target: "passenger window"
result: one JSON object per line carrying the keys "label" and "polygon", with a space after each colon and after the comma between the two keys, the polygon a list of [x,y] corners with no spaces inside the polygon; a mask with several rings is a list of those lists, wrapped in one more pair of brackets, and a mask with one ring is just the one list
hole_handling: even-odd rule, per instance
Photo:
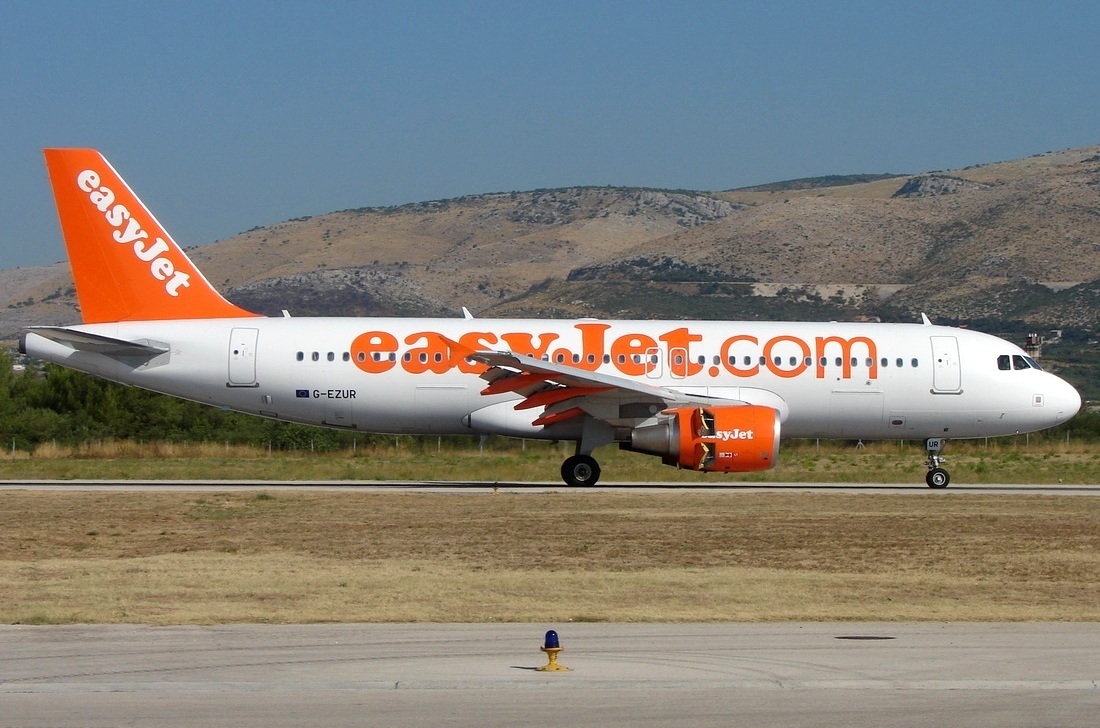
{"label": "passenger window", "polygon": [[843,364],[842,358],[838,356],[835,360],[835,365],[840,368]]}
{"label": "passenger window", "polygon": [[342,355],[342,359],[345,363],[346,362],[350,361],[350,353],[348,352],[343,352]]}
{"label": "passenger window", "polygon": [[1007,371],[1011,369],[1010,356],[1008,355],[1000,355],[997,359],[998,370]]}
{"label": "passenger window", "polygon": [[299,361],[303,361],[304,359],[304,352],[300,351],[296,353],[296,360]]}
{"label": "passenger window", "polygon": [[312,352],[311,357],[312,361],[316,362],[320,360],[319,352],[314,351],[316,352]]}
{"label": "passenger window", "polygon": [[327,359],[329,362],[333,362],[335,360],[335,356],[334,352],[328,352],[327,355]]}
{"label": "passenger window", "polygon": [[901,358],[897,358],[896,361],[896,366],[900,368],[903,367],[903,359]]}
{"label": "passenger window", "polygon": [[888,367],[888,358],[883,357],[880,361],[880,365],[884,368]]}
{"label": "passenger window", "polygon": [[744,358],[744,365],[746,366],[750,365],[752,360],[750,356],[746,355]]}
{"label": "passenger window", "polygon": [[819,366],[823,367],[827,366],[828,361],[826,357],[820,357],[819,362]]}
{"label": "passenger window", "polygon": [[919,363],[918,359],[914,358],[912,359],[911,360],[911,366],[915,368],[918,367]]}

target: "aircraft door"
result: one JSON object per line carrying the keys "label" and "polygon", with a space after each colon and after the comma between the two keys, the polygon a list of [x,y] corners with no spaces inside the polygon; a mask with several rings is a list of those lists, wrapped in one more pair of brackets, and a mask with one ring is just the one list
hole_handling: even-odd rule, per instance
{"label": "aircraft door", "polygon": [[933,375],[933,391],[937,393],[959,393],[961,389],[961,366],[959,354],[958,339],[953,336],[931,336]]}
{"label": "aircraft door", "polygon": [[256,380],[256,355],[259,330],[254,328],[234,328],[231,333],[229,345],[228,378],[227,386],[236,387],[253,387],[258,386]]}

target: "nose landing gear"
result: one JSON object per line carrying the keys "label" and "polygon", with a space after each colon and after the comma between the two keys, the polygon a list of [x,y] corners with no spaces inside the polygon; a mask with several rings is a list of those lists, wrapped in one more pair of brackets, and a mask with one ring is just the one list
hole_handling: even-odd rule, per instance
{"label": "nose landing gear", "polygon": [[929,469],[926,475],[926,482],[929,487],[936,489],[946,488],[950,482],[950,475],[947,470],[939,466],[946,460],[941,456],[941,452],[946,445],[946,440],[942,438],[930,438],[925,442],[925,447],[928,454],[927,466]]}

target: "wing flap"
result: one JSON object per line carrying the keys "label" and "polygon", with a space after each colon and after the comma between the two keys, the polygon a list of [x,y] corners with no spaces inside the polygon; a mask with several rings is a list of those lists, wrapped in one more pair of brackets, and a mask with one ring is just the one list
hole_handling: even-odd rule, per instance
{"label": "wing flap", "polygon": [[[508,352],[474,351],[468,349],[462,352],[468,360],[485,364],[488,368],[478,376],[490,383],[481,391],[483,395],[514,393],[523,397],[515,405],[516,410],[543,408],[542,412],[532,423],[537,426],[547,426],[585,415],[618,426],[631,424],[670,407],[688,405],[745,405],[743,400],[694,394],[613,375],[588,370],[562,363],[544,361],[533,356]],[[651,405],[641,409],[636,405]]]}
{"label": "wing flap", "polygon": [[612,387],[579,387],[565,386],[551,389],[540,391],[529,396],[516,405],[516,410],[529,409],[557,404],[572,399],[609,391]]}
{"label": "wing flap", "polygon": [[467,359],[485,364],[491,368],[479,376],[487,379],[492,376],[493,385],[502,388],[500,370],[511,370],[511,376],[531,375],[525,384],[536,381],[535,375],[545,381],[568,387],[601,387],[635,392],[655,401],[680,402],[689,401],[682,398],[690,395],[618,376],[603,374],[560,363],[549,362],[527,355],[508,352],[472,352],[467,355]]}
{"label": "wing flap", "polygon": [[536,426],[547,426],[555,424],[586,414],[585,410],[580,407],[572,407],[568,409],[560,412],[551,412],[549,409],[531,423]]}

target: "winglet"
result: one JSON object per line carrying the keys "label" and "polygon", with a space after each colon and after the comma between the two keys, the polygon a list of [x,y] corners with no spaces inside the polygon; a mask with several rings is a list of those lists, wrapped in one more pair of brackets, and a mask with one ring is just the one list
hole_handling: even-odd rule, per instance
{"label": "winglet", "polygon": [[91,149],[45,149],[44,153],[84,323],[99,323],[131,320],[232,318],[257,316],[228,302],[210,284],[131,189],[99,152]]}

